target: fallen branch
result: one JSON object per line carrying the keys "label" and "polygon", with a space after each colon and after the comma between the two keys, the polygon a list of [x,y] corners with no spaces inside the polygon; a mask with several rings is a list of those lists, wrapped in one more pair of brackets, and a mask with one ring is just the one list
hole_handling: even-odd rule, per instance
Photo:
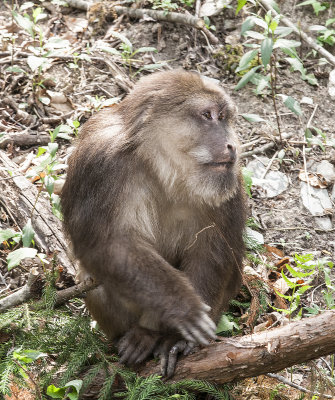
{"label": "fallen branch", "polygon": [[13,293],[8,295],[0,300],[0,313],[10,308],[14,307],[27,301],[34,296],[34,285],[37,280],[39,276],[38,268],[31,268],[26,284],[17,291]]}
{"label": "fallen branch", "polygon": [[41,146],[42,145],[47,145],[50,141],[50,135],[42,134],[36,133],[38,134],[28,133],[18,133],[14,134],[5,134],[0,140],[0,149],[5,149],[9,144],[13,144],[20,147],[25,146],[29,147],[37,145]]}
{"label": "fallen branch", "polygon": [[[283,16],[281,16],[281,22],[282,22],[287,26],[293,29],[294,32],[312,48],[318,52],[321,55],[330,63],[334,66],[335,66],[335,57],[324,48],[318,44],[310,37],[305,33],[296,27],[287,17]],[[271,5],[269,1],[267,0],[259,0],[259,3],[263,5],[264,8],[272,13],[272,16],[277,16],[278,14]]]}
{"label": "fallen branch", "polygon": [[[276,146],[278,142],[274,141],[270,141],[272,142],[267,143],[262,146],[261,146],[249,151],[241,153],[241,157],[244,158],[249,157],[256,154],[264,153],[268,150]],[[293,136],[294,136],[295,132],[291,132],[291,133],[285,135],[284,133],[283,136],[283,140],[285,143],[285,141]]]}
{"label": "fallen branch", "polygon": [[[293,322],[281,327],[254,334],[236,338],[225,338],[202,349],[195,353],[183,358],[178,362],[173,381],[178,381],[184,379],[201,379],[213,382],[217,384],[222,384],[271,372],[277,372],[294,365],[307,362],[335,352],[335,311],[328,311],[317,316],[304,319],[297,322]],[[159,365],[155,361],[151,361],[138,369],[138,373],[144,376],[160,373]]]}
{"label": "fallen branch", "polygon": [[[125,7],[116,5],[109,8],[111,15],[116,12],[118,16],[119,15],[127,15],[133,18],[140,19],[148,16],[156,20],[182,24],[183,25],[187,25],[200,30],[203,31],[208,38],[213,44],[217,44],[219,41],[206,27],[204,21],[200,18],[195,17],[191,15],[156,10],[148,9],[140,9]],[[80,0],[68,0],[67,2],[69,6],[82,10],[89,11],[90,7],[94,4],[95,8],[97,5],[97,3],[93,3]]]}
{"label": "fallen branch", "polygon": [[[73,276],[76,274],[76,269],[74,264],[67,255],[68,246],[63,233],[61,221],[54,216],[51,211],[51,207],[48,199],[43,196],[39,196],[37,203],[35,204],[37,198],[38,192],[37,188],[23,176],[19,172],[16,165],[12,162],[4,152],[0,150],[0,191],[2,199],[10,213],[15,216],[15,220],[21,229],[23,228],[35,207],[32,223],[34,229],[36,233],[34,239],[37,246],[47,254],[53,253],[57,253],[57,259],[69,274]],[[15,176],[10,179],[11,175],[7,172],[10,171]]]}
{"label": "fallen branch", "polygon": [[[126,92],[129,92],[133,87],[133,83],[130,81],[128,76],[118,67],[116,63],[106,57],[100,57],[90,56],[90,60],[98,61],[104,63],[108,66],[109,70],[113,77],[117,85],[121,88]],[[58,55],[49,54],[45,57],[49,58],[53,58],[68,61],[73,61],[74,56],[68,55]],[[31,56],[31,53],[20,51],[17,55],[17,57],[26,57]],[[0,52],[0,57],[10,55],[10,52],[6,51],[7,52]],[[44,122],[44,119],[41,120]],[[7,61],[10,62],[10,60]]]}

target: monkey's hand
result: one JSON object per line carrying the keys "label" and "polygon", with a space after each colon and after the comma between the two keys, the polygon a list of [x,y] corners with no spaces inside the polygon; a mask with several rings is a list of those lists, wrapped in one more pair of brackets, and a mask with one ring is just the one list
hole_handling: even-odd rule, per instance
{"label": "monkey's hand", "polygon": [[126,334],[121,337],[117,344],[118,351],[120,358],[120,363],[128,365],[137,364],[142,362],[152,354],[157,342],[159,338],[159,334],[155,332],[148,329],[136,326],[129,330]]}
{"label": "monkey's hand", "polygon": [[188,342],[184,340],[178,340],[175,338],[171,337],[164,340],[158,345],[154,352],[154,356],[160,358],[161,373],[163,377],[168,378],[172,377],[175,371],[177,360],[178,354],[182,353],[183,355],[187,355],[191,353],[195,346],[196,346],[194,342]]}
{"label": "monkey's hand", "polygon": [[175,326],[172,326],[178,330],[181,334],[184,339],[188,342],[192,342],[196,344],[200,344],[205,345],[209,344],[209,339],[216,339],[216,325],[208,315],[208,312],[212,309],[204,303],[201,303],[200,310],[194,311],[193,309],[181,318],[171,318],[170,322]]}

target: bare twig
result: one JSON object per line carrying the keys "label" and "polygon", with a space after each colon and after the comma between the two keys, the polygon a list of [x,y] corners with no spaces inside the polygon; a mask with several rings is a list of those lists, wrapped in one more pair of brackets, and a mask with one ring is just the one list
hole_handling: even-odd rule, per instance
{"label": "bare twig", "polygon": [[33,297],[32,290],[33,286],[39,276],[39,272],[36,268],[32,268],[29,273],[28,279],[26,284],[16,292],[9,295],[0,300],[0,312],[16,306],[25,302]]}
{"label": "bare twig", "polygon": [[[125,14],[133,18],[140,19],[148,16],[156,20],[164,21],[168,22],[175,23],[192,26],[192,27],[203,31],[212,43],[216,44],[220,41],[206,28],[204,21],[200,18],[195,17],[191,15],[149,9],[139,9],[120,6],[115,5],[111,9],[119,15]],[[88,11],[92,4],[93,3],[80,0],[68,0],[67,3],[72,7],[73,7]]]}
{"label": "bare twig", "polygon": [[301,391],[305,393],[309,393],[315,395],[325,397],[323,398],[333,399],[334,397],[330,395],[324,394],[321,395],[321,394],[317,392],[311,391],[301,386],[294,383],[279,375],[271,373],[270,373],[265,374],[269,377],[276,379],[281,382],[285,384]]}

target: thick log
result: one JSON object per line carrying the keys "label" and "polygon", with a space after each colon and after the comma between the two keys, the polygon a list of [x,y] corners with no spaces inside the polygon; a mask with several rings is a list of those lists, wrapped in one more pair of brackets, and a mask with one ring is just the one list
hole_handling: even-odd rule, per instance
{"label": "thick log", "polygon": [[[32,219],[32,225],[36,233],[34,239],[38,248],[42,249],[46,254],[57,253],[57,259],[66,271],[71,275],[75,275],[76,269],[74,264],[67,255],[68,247],[62,229],[61,221],[52,214],[51,207],[48,199],[41,195],[38,198],[38,190],[33,184],[18,172],[17,164],[16,166],[3,151],[0,151],[0,198],[3,204],[8,210],[22,230],[31,214],[35,206],[35,208]],[[12,179],[7,171],[11,171],[14,177]],[[36,202],[37,196],[39,201]]]}
{"label": "thick log", "polygon": [[[303,363],[335,352],[335,311],[328,311],[317,316],[290,323],[284,326],[259,333],[235,338],[225,338],[202,349],[197,352],[179,360],[173,380],[178,381],[184,379],[202,379],[218,384],[222,384],[267,373],[280,371],[293,365]],[[160,374],[159,366],[155,361],[151,361],[137,370],[141,376],[148,376],[154,374]]]}

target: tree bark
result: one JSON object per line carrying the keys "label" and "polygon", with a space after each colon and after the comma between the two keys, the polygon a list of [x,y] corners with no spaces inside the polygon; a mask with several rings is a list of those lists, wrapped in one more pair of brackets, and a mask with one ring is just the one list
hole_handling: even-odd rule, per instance
{"label": "tree bark", "polygon": [[[4,152],[0,151],[0,200],[13,217],[15,215],[15,221],[21,229],[23,228],[35,207],[32,219],[32,224],[36,233],[34,239],[37,246],[47,254],[53,253],[57,253],[57,259],[66,271],[71,275],[75,275],[76,269],[74,264],[67,254],[68,246],[63,233],[61,221],[52,214],[49,200],[42,195],[40,195],[36,204],[35,204],[38,194],[38,189],[19,173],[17,166],[8,157]],[[7,171],[11,171],[13,176],[12,179]]]}
{"label": "tree bark", "polygon": [[[176,372],[171,380],[176,381],[184,379],[197,379],[206,380],[218,384],[222,384],[267,373],[280,371],[293,365],[303,363],[335,352],[335,311],[328,311],[317,316],[290,323],[284,326],[259,333],[235,338],[223,338],[191,355],[181,358],[177,364]],[[148,376],[154,374],[160,374],[159,366],[155,361],[151,361],[137,370],[141,376]]]}

